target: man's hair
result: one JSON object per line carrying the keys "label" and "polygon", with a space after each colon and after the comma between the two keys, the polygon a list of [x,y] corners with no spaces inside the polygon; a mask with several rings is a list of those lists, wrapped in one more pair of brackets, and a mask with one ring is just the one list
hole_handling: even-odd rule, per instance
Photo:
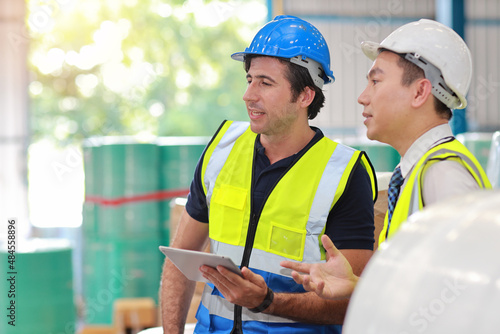
{"label": "man's hair", "polygon": [[[406,54],[397,54],[400,56],[398,62],[398,66],[403,69],[403,74],[401,82],[403,86],[408,86],[412,84],[416,80],[421,78],[425,78],[425,74],[423,70],[419,67],[408,60],[404,58]],[[442,102],[433,95],[434,107],[438,115],[445,119],[450,120],[452,116],[451,110]],[[382,48],[380,52],[387,51],[393,52]]]}
{"label": "man's hair", "polygon": [[[290,62],[289,59],[284,58],[274,57],[282,63],[286,65],[287,71],[286,69],[285,77],[289,82],[291,86],[292,96],[291,102],[295,102],[299,96],[304,90],[307,87],[315,91],[315,96],[308,108],[308,119],[314,119],[317,115],[322,107],[324,106],[325,98],[323,91],[315,85],[307,69],[299,65]],[[248,72],[250,68],[252,59],[258,57],[270,57],[266,56],[247,54],[245,56],[244,67],[246,72]]]}

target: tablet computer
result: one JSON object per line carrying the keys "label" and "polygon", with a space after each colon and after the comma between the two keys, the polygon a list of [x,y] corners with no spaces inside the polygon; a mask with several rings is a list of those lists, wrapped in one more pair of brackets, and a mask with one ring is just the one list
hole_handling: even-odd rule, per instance
{"label": "tablet computer", "polygon": [[169,258],[180,271],[190,280],[204,282],[209,282],[202,275],[199,269],[202,265],[206,265],[215,268],[219,265],[223,266],[235,273],[241,276],[241,272],[240,270],[229,257],[214,254],[205,252],[196,251],[173,248],[172,247],[160,246],[159,248],[162,253]]}

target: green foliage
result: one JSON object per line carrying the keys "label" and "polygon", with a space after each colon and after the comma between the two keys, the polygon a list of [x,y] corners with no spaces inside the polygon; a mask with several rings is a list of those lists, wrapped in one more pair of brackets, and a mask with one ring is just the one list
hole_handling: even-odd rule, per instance
{"label": "green foliage", "polygon": [[[30,0],[28,21],[32,37],[30,56],[32,82],[30,86],[33,140],[48,138],[63,143],[76,142],[91,136],[152,134],[160,136],[179,135],[207,136],[213,134],[223,119],[247,120],[246,110],[242,98],[246,84],[242,63],[231,60],[230,55],[245,48],[258,28],[264,23],[265,9],[261,1],[253,1],[263,13],[257,22],[247,23],[240,19],[241,7],[249,5],[249,1],[237,0],[228,2],[192,0],[188,1],[130,0],[125,1],[73,0],[56,1]],[[198,17],[200,10],[209,11],[205,16],[221,23],[209,27]]]}

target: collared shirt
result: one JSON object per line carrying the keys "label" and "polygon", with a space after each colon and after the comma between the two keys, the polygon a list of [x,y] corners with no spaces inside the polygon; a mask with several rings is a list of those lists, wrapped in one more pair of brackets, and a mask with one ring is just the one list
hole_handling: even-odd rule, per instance
{"label": "collared shirt", "polygon": [[[424,203],[426,206],[437,202],[449,197],[465,194],[472,190],[479,189],[479,186],[473,177],[464,166],[455,161],[449,160],[445,160],[434,164],[428,168],[424,177],[423,190],[422,188]],[[414,142],[402,158],[400,163],[402,175],[405,179],[402,189],[405,187],[408,176],[415,165],[429,149],[454,137],[449,124],[444,124],[435,127],[426,132]]]}

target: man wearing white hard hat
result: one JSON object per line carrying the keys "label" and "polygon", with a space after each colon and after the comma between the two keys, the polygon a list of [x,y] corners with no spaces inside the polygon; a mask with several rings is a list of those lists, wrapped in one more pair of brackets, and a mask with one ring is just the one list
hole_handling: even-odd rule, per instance
{"label": "man wearing white hard hat", "polygon": [[[363,113],[368,138],[389,144],[399,152],[401,159],[389,183],[388,196],[389,207],[384,222],[384,227],[379,237],[379,244],[393,236],[409,216],[427,206],[451,197],[465,195],[473,190],[491,188],[488,178],[476,158],[453,135],[448,123],[452,115],[452,109],[464,109],[467,104],[466,96],[472,76],[472,62],[470,52],[463,39],[450,28],[435,21],[423,19],[399,27],[380,43],[362,42],[361,47],[366,56],[374,61],[367,75],[368,84],[357,100],[364,108]],[[313,290],[325,298],[345,297],[354,288],[357,278],[329,239],[323,236],[323,242],[331,258],[326,264],[301,265],[289,262],[281,263],[286,267],[312,275],[300,275],[294,272],[294,278],[308,290]]]}
{"label": "man wearing white hard hat", "polygon": [[[379,244],[394,234],[400,226],[411,214],[420,210],[424,207],[452,196],[460,196],[477,189],[491,187],[486,175],[476,158],[454,137],[448,123],[452,116],[452,109],[464,109],[467,104],[466,95],[470,85],[472,73],[472,62],[469,49],[460,36],[450,28],[435,21],[424,19],[404,25],[397,29],[379,44],[372,42],[364,42],[361,46],[364,53],[374,62],[367,75],[368,85],[358,98],[358,102],[364,106],[363,114],[368,138],[386,143],[395,148],[401,156],[401,162],[396,168],[389,186],[389,206],[383,229],[379,238]],[[391,203],[392,197],[396,199],[396,203]]]}
{"label": "man wearing white hard hat", "polygon": [[[322,85],[333,81],[328,46],[321,33],[310,23],[293,16],[279,16],[261,28],[246,51],[233,54],[231,58],[244,62],[248,87],[243,97],[250,122],[223,122],[204,152],[197,166],[186,205],[172,247],[201,251],[209,241],[210,252],[229,257],[242,268],[240,276],[222,267],[201,266],[201,273],[211,283],[206,285],[198,311],[195,333],[340,333],[348,301],[327,301],[304,289],[278,264],[285,259],[301,262],[318,262],[325,259],[325,253],[319,241],[322,234],[329,235],[359,275],[371,256],[374,242],[373,205],[377,192],[374,170],[365,154],[326,138],[318,128],[309,126],[308,120],[315,118],[324,103]],[[167,260],[163,272],[161,294],[162,319],[165,333],[181,333],[194,286]]]}

